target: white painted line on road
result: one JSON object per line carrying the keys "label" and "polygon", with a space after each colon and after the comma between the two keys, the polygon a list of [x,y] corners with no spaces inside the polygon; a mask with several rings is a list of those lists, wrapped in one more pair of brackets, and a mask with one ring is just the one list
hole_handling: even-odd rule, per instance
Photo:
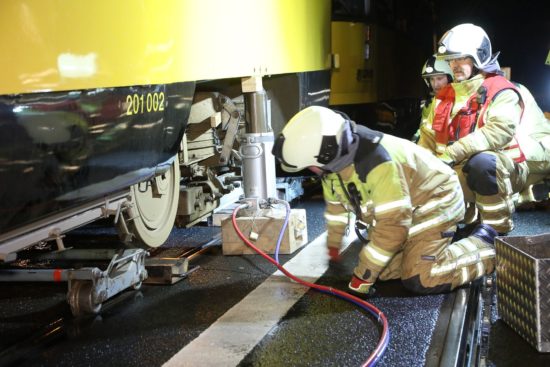
{"label": "white painted line on road", "polygon": [[[236,366],[286,314],[291,307],[307,292],[308,288],[292,281],[277,270],[255,289],[223,315],[207,329],[164,364],[165,367],[186,366]],[[326,232],[307,245],[294,257],[284,265],[289,272],[309,282],[314,282],[327,270],[328,260],[326,245]],[[343,250],[356,238],[354,234],[346,238],[343,246]]]}

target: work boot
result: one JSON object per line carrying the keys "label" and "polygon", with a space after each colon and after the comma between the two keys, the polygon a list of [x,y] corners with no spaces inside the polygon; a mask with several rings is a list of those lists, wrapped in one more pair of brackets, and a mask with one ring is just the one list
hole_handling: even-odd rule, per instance
{"label": "work boot", "polygon": [[550,197],[550,188],[547,182],[549,182],[545,180],[545,181],[539,183],[531,186],[531,189],[533,197],[537,202],[549,199]]}
{"label": "work boot", "polygon": [[[519,195],[516,200],[516,204],[525,206],[524,204],[534,203],[539,202],[550,199],[550,183],[548,180],[544,180],[544,181],[531,185],[518,194]],[[527,209],[532,208],[532,206],[527,206]]]}
{"label": "work boot", "polygon": [[487,243],[493,247],[494,247],[494,240],[497,235],[499,235],[497,231],[490,226],[490,225],[481,223],[472,232],[470,236],[472,236],[478,238]]}
{"label": "work boot", "polygon": [[348,287],[355,292],[363,294],[370,294],[374,291],[370,289],[374,283],[369,282],[358,277],[354,275],[353,275]]}

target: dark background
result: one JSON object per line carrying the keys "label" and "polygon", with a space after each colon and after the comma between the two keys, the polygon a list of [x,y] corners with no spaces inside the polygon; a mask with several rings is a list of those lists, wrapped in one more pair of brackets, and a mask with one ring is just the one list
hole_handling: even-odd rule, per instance
{"label": "dark background", "polygon": [[500,51],[499,61],[501,66],[510,66],[512,80],[523,84],[529,88],[542,109],[550,112],[550,65],[545,65],[545,61],[550,49],[550,1],[546,0],[524,1],[495,1],[491,0],[481,1],[468,0],[464,1],[448,1],[436,0],[434,4],[436,16],[434,30],[441,36],[448,29],[458,24],[469,22],[481,26],[488,34],[492,43],[493,52]]}
{"label": "dark background", "polygon": [[[435,44],[445,32],[456,25],[463,23],[472,23],[482,27],[490,37],[493,52],[500,51],[499,63],[503,67],[511,67],[511,76],[513,81],[523,84],[529,88],[544,111],[550,111],[550,66],[544,64],[550,48],[550,0],[499,1],[493,0],[333,0],[333,17],[342,19],[358,17],[367,22],[374,22],[406,35],[409,41],[417,45],[425,55],[424,61],[436,50]],[[419,75],[423,62],[413,59],[411,55],[403,54],[401,60],[394,60],[398,63],[414,63]]]}

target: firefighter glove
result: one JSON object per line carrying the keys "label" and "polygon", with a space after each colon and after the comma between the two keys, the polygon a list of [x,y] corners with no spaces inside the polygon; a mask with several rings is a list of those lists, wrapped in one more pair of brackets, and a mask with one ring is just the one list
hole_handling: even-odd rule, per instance
{"label": "firefighter glove", "polygon": [[354,275],[353,275],[351,280],[348,286],[352,291],[363,294],[367,295],[375,293],[374,292],[374,288],[372,288],[373,283],[369,282],[358,277]]}

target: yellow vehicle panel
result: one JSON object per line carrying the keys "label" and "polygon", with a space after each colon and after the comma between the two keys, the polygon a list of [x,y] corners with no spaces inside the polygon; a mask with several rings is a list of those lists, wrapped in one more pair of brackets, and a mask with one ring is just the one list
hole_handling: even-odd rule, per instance
{"label": "yellow vehicle panel", "polygon": [[347,22],[332,22],[332,53],[334,54],[335,62],[331,76],[331,84],[330,105],[355,104],[373,102],[377,100],[376,86],[375,79],[377,76],[374,71],[373,35],[369,34],[373,31],[372,26],[363,23]]}
{"label": "yellow vehicle panel", "polygon": [[3,50],[0,60],[0,94],[24,93],[164,83],[321,70],[330,67],[330,0],[109,0],[3,0],[0,4],[0,38]]}

